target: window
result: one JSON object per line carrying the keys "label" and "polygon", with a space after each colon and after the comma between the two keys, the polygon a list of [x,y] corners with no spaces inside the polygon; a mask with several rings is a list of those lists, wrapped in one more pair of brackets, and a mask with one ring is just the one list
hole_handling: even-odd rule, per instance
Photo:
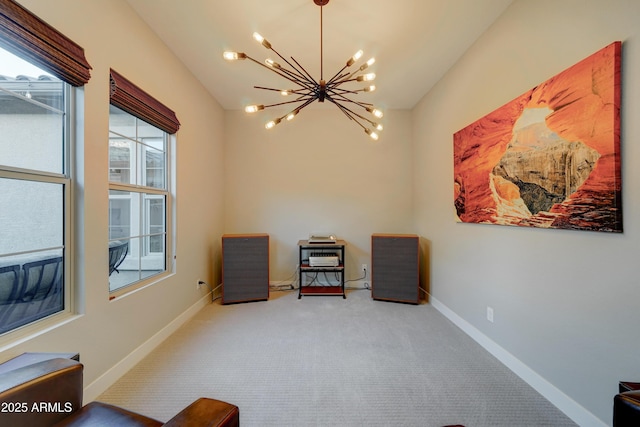
{"label": "window", "polygon": [[12,54],[0,49],[0,171],[0,222],[1,226],[0,239],[0,333],[4,333],[64,310],[67,291],[65,276],[65,259],[70,226],[68,219],[70,202],[69,147],[67,118],[69,114],[69,96],[68,85],[46,72],[35,67]]}
{"label": "window", "polygon": [[111,69],[111,97],[109,129],[109,289],[113,297],[145,285],[147,279],[169,273],[172,269],[172,226],[173,210],[171,157],[172,133],[176,133],[179,123],[172,112]]}
{"label": "window", "polygon": [[72,250],[70,246],[72,231],[72,131],[74,127],[73,100],[76,93],[73,86],[81,86],[89,80],[89,66],[80,47],[13,1],[3,1],[0,10],[0,196],[0,334],[6,335],[3,339],[10,340],[14,331],[58,314],[70,312],[72,297],[71,290]]}

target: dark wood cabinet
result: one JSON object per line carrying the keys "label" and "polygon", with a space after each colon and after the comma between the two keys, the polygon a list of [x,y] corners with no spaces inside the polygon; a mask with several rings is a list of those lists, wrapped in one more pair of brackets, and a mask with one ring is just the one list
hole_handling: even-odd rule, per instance
{"label": "dark wood cabinet", "polygon": [[267,300],[269,296],[269,234],[224,234],[222,238],[222,259],[222,300],[222,304]]}
{"label": "dark wood cabinet", "polygon": [[372,235],[371,242],[371,275],[372,299],[418,304],[420,299],[419,288],[419,239],[417,235],[409,234],[384,234],[378,233]]}

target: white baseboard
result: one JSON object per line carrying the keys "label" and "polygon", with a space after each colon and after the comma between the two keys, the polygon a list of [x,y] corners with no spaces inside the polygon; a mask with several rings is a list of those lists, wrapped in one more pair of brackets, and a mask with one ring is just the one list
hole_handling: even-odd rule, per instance
{"label": "white baseboard", "polygon": [[138,363],[181,326],[197,314],[202,308],[211,303],[211,292],[209,292],[158,332],[90,384],[83,389],[84,396],[83,400],[85,404],[94,400],[104,392],[128,371]]}
{"label": "white baseboard", "polygon": [[581,427],[604,427],[608,425],[542,377],[525,364],[488,337],[431,295],[429,303],[446,317],[522,379]]}

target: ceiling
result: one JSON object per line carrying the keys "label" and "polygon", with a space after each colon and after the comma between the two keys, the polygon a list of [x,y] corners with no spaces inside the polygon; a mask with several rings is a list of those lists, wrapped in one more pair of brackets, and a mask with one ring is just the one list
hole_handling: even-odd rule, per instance
{"label": "ceiling", "polygon": [[[375,55],[376,62],[369,70],[376,73],[376,91],[358,95],[358,100],[370,102],[383,109],[411,109],[514,0],[332,0],[322,8],[324,56],[323,73],[325,80],[337,73],[355,52],[362,48],[364,55],[357,66]],[[255,30],[265,37],[280,54],[288,59],[293,56],[316,80],[320,79],[320,8],[311,0],[187,0],[179,2],[174,0],[126,0],[140,16],[199,80],[225,110],[242,109],[245,104],[278,102],[279,94],[255,89],[254,85],[290,89],[291,83],[251,61],[226,62],[221,55],[226,49],[243,52],[261,62],[268,57],[279,58],[252,39]],[[353,88],[364,87],[364,83],[353,83]]]}

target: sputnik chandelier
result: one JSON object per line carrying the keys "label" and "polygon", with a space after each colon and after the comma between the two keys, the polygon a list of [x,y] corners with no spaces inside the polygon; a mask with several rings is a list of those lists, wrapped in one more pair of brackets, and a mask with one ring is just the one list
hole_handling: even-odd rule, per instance
{"label": "sputnik chandelier", "polygon": [[323,69],[323,28],[322,9],[330,0],[312,0],[316,5],[320,6],[320,80],[316,81],[299,62],[292,57],[290,62],[274,49],[272,45],[258,33],[253,33],[253,38],[267,49],[272,51],[286,63],[289,69],[269,58],[264,64],[256,60],[245,53],[229,51],[223,53],[224,59],[232,61],[248,59],[261,66],[279,75],[295,85],[293,89],[280,89],[257,86],[253,88],[264,90],[280,92],[282,96],[289,97],[294,96],[293,100],[266,105],[249,105],[244,108],[247,113],[254,113],[269,107],[274,107],[289,104],[298,104],[292,111],[265,124],[265,128],[270,129],[274,127],[284,119],[291,120],[303,109],[315,101],[322,103],[329,101],[335,105],[351,120],[358,124],[372,139],[377,140],[379,136],[377,132],[383,129],[382,125],[353,110],[361,108],[378,120],[383,117],[383,113],[371,104],[351,99],[353,95],[363,92],[372,92],[376,87],[372,85],[359,89],[349,89],[342,86],[347,83],[358,82],[371,82],[376,78],[374,73],[363,72],[376,61],[373,57],[352,72],[345,71],[360,59],[363,54],[362,49],[349,59],[344,67],[328,80],[324,80]]}

